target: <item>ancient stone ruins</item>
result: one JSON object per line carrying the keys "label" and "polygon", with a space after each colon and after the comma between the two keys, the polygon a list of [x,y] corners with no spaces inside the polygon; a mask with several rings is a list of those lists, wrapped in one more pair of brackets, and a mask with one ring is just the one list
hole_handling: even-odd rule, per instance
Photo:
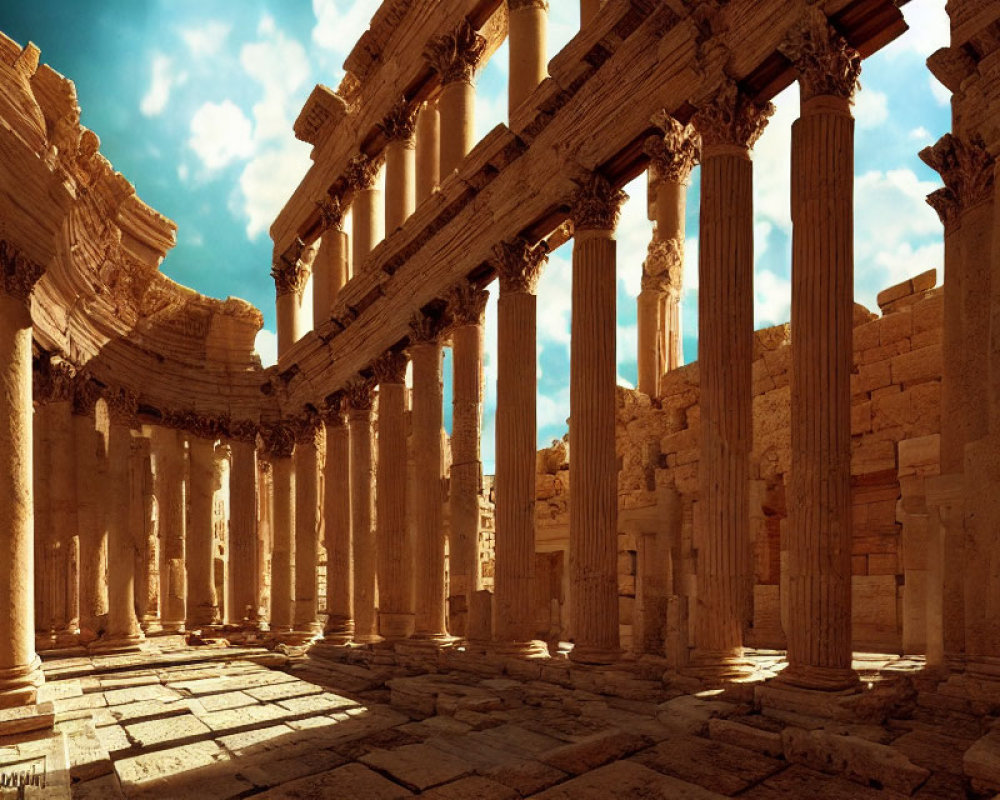
{"label": "ancient stone ruins", "polygon": [[[347,60],[340,87],[316,86],[295,123],[295,135],[313,146],[312,166],[272,226],[280,362],[264,370],[252,347],[263,317],[245,301],[206,299],[158,272],[176,232],[104,158],[96,133],[81,127],[74,83],[39,62],[39,49],[0,38],[0,797],[518,798],[992,798],[1000,786],[1000,441],[1000,247],[995,172],[1000,161],[1000,2],[950,0],[951,44],[928,59],[932,75],[953,93],[953,131],[920,154],[945,184],[927,198],[944,223],[943,286],[931,270],[879,295],[880,315],[853,304],[853,100],[863,60],[907,30],[896,0],[582,0],[581,30],[558,54],[546,52],[547,0],[385,0]],[[792,324],[753,331],[753,147],[772,114],[771,97],[797,80],[803,103],[791,132]],[[572,248],[571,412],[568,439],[536,453],[536,282],[555,247]],[[640,268],[638,391],[616,388],[616,258]],[[472,134],[476,71],[509,42],[509,120],[477,142]],[[484,324],[486,292],[498,292],[496,476],[481,474]],[[649,170],[649,253],[617,253],[615,230],[626,182]],[[698,362],[681,367],[677,308],[684,271],[699,277]],[[683,221],[688,177],[700,165],[699,263],[684,263]],[[443,433],[442,353],[452,348],[453,430]]]}

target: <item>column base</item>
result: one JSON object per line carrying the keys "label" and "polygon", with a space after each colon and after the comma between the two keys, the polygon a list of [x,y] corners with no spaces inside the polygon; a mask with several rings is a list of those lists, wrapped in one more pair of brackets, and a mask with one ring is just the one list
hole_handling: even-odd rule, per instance
{"label": "column base", "polygon": [[160,633],[165,634],[172,634],[177,635],[186,633],[186,624],[184,620],[174,621],[161,620],[160,627]]}
{"label": "column base", "polygon": [[24,666],[7,669],[0,669],[0,709],[12,708],[31,704],[36,702],[37,696],[37,690],[45,681],[40,658],[35,654],[31,663]]}
{"label": "column base", "polygon": [[355,644],[376,644],[384,641],[383,637],[377,634],[359,634],[352,639]]}
{"label": "column base", "polygon": [[163,626],[158,618],[154,617],[144,617],[140,622],[140,626],[145,634],[158,634],[163,630]]}
{"label": "column base", "polygon": [[569,659],[574,662],[583,664],[602,665],[607,665],[616,663],[622,658],[622,650],[619,648],[609,649],[596,647],[585,645],[575,645],[569,654]]}
{"label": "column base", "polygon": [[420,634],[394,644],[396,652],[402,655],[425,656],[455,646],[458,640],[446,634]]}
{"label": "column base", "polygon": [[88,651],[93,654],[111,654],[141,651],[145,636],[141,632],[136,634],[108,635],[103,636],[87,646]]}
{"label": "column base", "polygon": [[487,653],[491,656],[502,658],[537,659],[550,657],[548,646],[543,640],[529,640],[517,642],[492,642],[487,645]]}
{"label": "column base", "polygon": [[742,648],[737,651],[695,651],[687,665],[678,670],[681,674],[709,681],[726,681],[743,679],[748,677],[754,673],[755,667],[753,663],[743,657]]}
{"label": "column base", "polygon": [[306,646],[317,640],[321,635],[318,629],[314,630],[310,629],[304,629],[302,630],[293,630],[289,632],[281,634],[275,638],[283,644],[297,647]]}
{"label": "column base", "polygon": [[379,630],[382,637],[388,641],[395,641],[407,639],[412,636],[415,622],[415,615],[410,613],[379,613]]}
{"label": "column base", "polygon": [[56,631],[48,631],[46,632],[36,632],[35,639],[35,652],[42,652],[58,648]]}
{"label": "column base", "polygon": [[839,692],[856,690],[861,684],[857,673],[853,669],[804,665],[795,666],[790,664],[775,677],[770,683],[778,687],[818,691]]}

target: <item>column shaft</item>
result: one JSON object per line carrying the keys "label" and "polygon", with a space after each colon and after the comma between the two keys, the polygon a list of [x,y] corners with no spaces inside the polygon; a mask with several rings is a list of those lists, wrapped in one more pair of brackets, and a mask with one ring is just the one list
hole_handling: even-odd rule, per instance
{"label": "column shaft", "polygon": [[155,484],[154,489],[158,504],[162,559],[161,578],[162,616],[161,623],[163,630],[177,633],[184,630],[186,618],[186,574],[185,551],[187,522],[185,486],[186,461],[184,435],[179,431],[156,427],[152,434],[152,445],[156,463]]}
{"label": "column shaft", "polygon": [[351,530],[351,473],[350,432],[342,413],[338,411],[327,418],[324,493],[325,538],[327,554],[327,602],[328,618],[324,634],[326,639],[335,643],[347,643],[354,635],[353,600],[354,569]]}
{"label": "column shaft", "polygon": [[415,142],[412,135],[407,138],[395,139],[389,142],[386,148],[386,180],[385,231],[390,234],[402,225],[413,212],[416,202],[416,163]]}
{"label": "column shaft", "polygon": [[145,633],[155,633],[161,630],[160,620],[158,516],[154,495],[154,479],[150,439],[137,436],[133,438],[131,528],[136,550],[136,605],[140,626]]}
{"label": "column shaft", "polygon": [[352,232],[351,237],[353,270],[355,274],[360,274],[364,269],[368,255],[384,237],[383,220],[380,207],[381,191],[375,188],[364,188],[357,191],[352,206]]}
{"label": "column shaft", "polygon": [[475,144],[475,88],[471,81],[461,79],[444,83],[439,100],[440,116],[440,172],[442,181],[451,175]]}
{"label": "column shaft", "polygon": [[354,604],[355,640],[364,643],[378,641],[376,610],[376,560],[373,512],[374,500],[373,486],[374,480],[374,467],[372,455],[372,412],[370,408],[352,408],[349,417],[351,449],[352,534],[354,559]]}
{"label": "column shaft", "polygon": [[74,417],[74,430],[77,458],[76,481],[78,499],[77,514],[80,543],[80,561],[81,639],[86,642],[94,640],[101,630],[100,618],[107,613],[106,565],[107,559],[107,542],[105,522],[105,510],[98,502],[99,487],[106,478],[106,414],[101,415],[105,423],[103,431],[98,429],[94,404],[85,404]]}
{"label": "column shaft", "polygon": [[547,74],[547,42],[548,4],[539,0],[516,0],[509,4],[509,34],[508,38],[509,56],[508,105],[509,115],[513,113],[545,78]]}
{"label": "column shaft", "polygon": [[190,441],[189,524],[187,531],[186,563],[187,569],[187,629],[193,630],[217,624],[219,620],[219,605],[214,576],[214,562],[215,548],[213,524],[213,509],[214,493],[218,489],[215,444],[213,440],[192,435]]}
{"label": "column shaft", "polygon": [[280,635],[292,631],[294,619],[293,549],[296,512],[295,504],[296,478],[291,454],[272,457],[273,479],[273,545],[271,567],[271,601],[270,630]]}
{"label": "column shaft", "polygon": [[308,331],[303,312],[303,295],[299,292],[293,291],[277,295],[276,300],[278,350],[279,358],[296,342]]}
{"label": "column shaft", "polygon": [[637,368],[638,378],[637,389],[651,397],[657,397],[660,373],[660,367],[664,360],[663,356],[661,334],[664,329],[664,324],[661,318],[661,293],[651,289],[641,289],[637,299],[637,329],[638,351]]}
{"label": "column shaft", "polygon": [[258,566],[257,481],[258,466],[256,448],[254,442],[234,440],[232,444],[232,465],[230,477],[230,573],[232,586],[233,608],[229,616],[233,622],[255,627],[259,624],[258,611],[260,604],[259,570]]}
{"label": "column shaft", "polygon": [[33,434],[32,442],[34,556],[35,567],[33,596],[36,631],[35,647],[42,651],[55,647],[56,609],[58,603],[55,578],[56,541],[53,531],[50,492],[50,461],[51,407],[49,403],[43,402],[35,406],[32,421]]}
{"label": "column shaft", "polygon": [[416,140],[416,203],[420,202],[431,195],[439,183],[440,177],[440,116],[436,101],[428,101],[422,105],[417,117]]}
{"label": "column shaft", "polygon": [[318,617],[317,596],[318,581],[317,558],[321,524],[319,497],[319,456],[314,429],[307,441],[301,438],[294,453],[295,473],[295,604],[294,630],[298,637],[312,638],[320,632]]}

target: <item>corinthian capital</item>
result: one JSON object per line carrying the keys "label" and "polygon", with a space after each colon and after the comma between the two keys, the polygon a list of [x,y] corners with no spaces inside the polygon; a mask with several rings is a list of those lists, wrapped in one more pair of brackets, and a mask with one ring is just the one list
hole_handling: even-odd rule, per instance
{"label": "corinthian capital", "polygon": [[382,161],[382,156],[372,158],[362,154],[352,158],[348,164],[344,177],[349,187],[355,191],[371,189],[375,184]]}
{"label": "corinthian capital", "polygon": [[982,140],[977,137],[965,140],[946,132],[935,144],[920,151],[919,156],[926,164],[939,173],[945,186],[945,190],[939,190],[928,196],[928,200],[945,222],[945,214],[957,213],[990,199],[993,195],[994,179],[994,161]]}
{"label": "corinthian capital", "polygon": [[24,256],[15,248],[13,244],[5,240],[0,240],[0,290],[14,298],[27,302],[35,285],[44,273],[44,268]]}
{"label": "corinthian capital", "polygon": [[404,97],[400,99],[378,126],[388,141],[404,140],[412,142],[416,126],[417,106],[409,107]]}
{"label": "corinthian capital", "polygon": [[735,81],[727,78],[720,86],[716,94],[694,114],[693,124],[700,134],[703,146],[729,145],[750,149],[760,137],[775,109],[770,102],[760,104],[755,102],[739,89]]}
{"label": "corinthian capital", "polygon": [[518,293],[535,294],[542,269],[548,259],[548,249],[543,242],[533,246],[521,237],[512,241],[500,243],[493,248],[493,262],[499,277],[501,294]]}
{"label": "corinthian capital", "polygon": [[380,384],[404,384],[408,360],[405,354],[400,352],[389,351],[376,359],[372,364],[372,368],[376,381]]}
{"label": "corinthian capital", "polygon": [[342,428],[347,425],[347,419],[343,392],[337,392],[327,398],[326,403],[321,411],[321,415],[325,424],[329,427]]}
{"label": "corinthian capital", "polygon": [[283,421],[262,426],[260,432],[263,443],[266,458],[270,459],[281,458],[290,458],[294,452],[295,442],[295,433],[291,425]]}
{"label": "corinthian capital", "polygon": [[481,325],[484,317],[486,304],[490,293],[467,281],[463,281],[453,287],[449,295],[449,312],[454,326]]}
{"label": "corinthian capital", "polygon": [[373,387],[370,381],[361,379],[357,379],[348,383],[344,391],[344,395],[347,407],[351,411],[371,411],[373,404]]}
{"label": "corinthian capital", "polygon": [[287,294],[301,292],[305,285],[309,274],[309,267],[315,254],[315,247],[307,247],[302,240],[297,238],[293,244],[279,257],[273,263],[271,275],[275,282],[276,294],[280,296]]}
{"label": "corinthian capital", "polygon": [[321,217],[323,230],[343,230],[343,222],[346,210],[339,196],[328,195],[318,204]]}
{"label": "corinthian capital", "polygon": [[75,378],[72,398],[74,414],[82,416],[90,416],[94,414],[95,406],[101,395],[101,387],[85,372],[81,372]]}
{"label": "corinthian capital", "polygon": [[664,110],[653,117],[652,122],[663,131],[663,136],[652,136],[647,138],[644,145],[645,152],[650,157],[655,181],[659,182],[665,180],[680,184],[687,184],[693,167],[699,162],[701,142],[700,136],[692,125],[683,125]]}
{"label": "corinthian capital", "polygon": [[817,6],[811,6],[804,13],[802,17],[789,31],[784,42],[777,49],[793,63],[798,71],[803,100],[822,95],[829,95],[851,100],[858,86],[861,69],[861,55],[831,25],[822,9]]}
{"label": "corinthian capital", "polygon": [[596,172],[591,172],[581,179],[574,180],[578,188],[574,193],[571,203],[571,216],[576,230],[614,230],[618,222],[622,204],[628,200],[628,195],[622,190],[613,186],[604,176]]}
{"label": "corinthian capital", "polygon": [[420,311],[413,315],[410,324],[410,340],[411,344],[431,344],[437,341],[444,327],[441,319],[430,316]]}
{"label": "corinthian capital", "polygon": [[424,56],[434,70],[440,74],[442,83],[446,84],[461,81],[471,82],[487,45],[486,39],[478,33],[467,18],[463,18],[456,28],[448,33],[432,37],[425,47]]}
{"label": "corinthian capital", "polygon": [[135,393],[125,388],[108,387],[104,393],[110,419],[116,423],[131,427],[135,425],[138,408],[138,399]]}
{"label": "corinthian capital", "polygon": [[76,369],[72,364],[57,358],[49,357],[41,360],[33,373],[33,399],[39,403],[72,401],[74,397]]}

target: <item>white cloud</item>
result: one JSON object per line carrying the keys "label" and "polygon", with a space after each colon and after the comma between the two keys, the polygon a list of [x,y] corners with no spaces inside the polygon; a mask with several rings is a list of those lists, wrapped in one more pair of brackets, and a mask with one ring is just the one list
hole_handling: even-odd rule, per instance
{"label": "white cloud", "polygon": [[191,120],[189,144],[207,169],[212,170],[220,169],[235,160],[251,156],[254,151],[251,123],[240,108],[228,99],[220,103],[207,102],[198,108]]}
{"label": "white cloud", "polygon": [[550,345],[562,345],[568,355],[570,340],[572,269],[571,264],[571,244],[551,255],[538,283],[538,307],[537,338],[540,346]]}
{"label": "white cloud", "polygon": [[180,35],[193,56],[198,57],[214,55],[219,52],[225,43],[232,29],[232,25],[219,21],[210,21],[197,27],[180,30]]}
{"label": "white cloud", "polygon": [[932,75],[928,75],[928,83],[931,94],[938,105],[945,106],[949,104],[951,100],[951,92]]}
{"label": "white cloud", "polygon": [[645,172],[623,188],[630,198],[622,207],[620,220],[616,230],[617,248],[617,267],[618,279],[623,283],[626,293],[631,297],[637,297],[641,289],[642,266],[647,254],[648,245],[652,237],[653,226],[647,215],[647,178]]}
{"label": "white cloud", "polygon": [[293,105],[293,99],[300,104],[305,98],[296,96],[296,92],[306,81],[310,74],[309,59],[301,43],[274,29],[273,26],[263,26],[265,38],[243,46],[240,52],[240,62],[245,72],[263,88],[263,99],[252,107],[256,123],[255,136],[258,140],[292,137],[291,125],[300,108]]}
{"label": "white cloud", "polygon": [[186,182],[190,175],[190,171],[187,165],[182,163],[178,167],[178,177],[181,182]]}
{"label": "white cloud", "polygon": [[885,93],[869,88],[863,89],[856,95],[854,113],[859,129],[868,129],[880,127],[889,118],[888,98]]}
{"label": "white cloud", "polygon": [[908,51],[914,52],[925,58],[940,48],[950,45],[950,21],[945,9],[946,0],[921,0],[903,5],[901,10],[910,29],[887,50],[891,55]]}
{"label": "white cloud", "polygon": [[788,321],[790,317],[791,287],[790,281],[786,278],[782,277],[767,269],[757,270],[754,277],[754,292],[755,300],[754,307],[755,329],[783,323]]}
{"label": "white cloud", "polygon": [[269,229],[270,225],[289,197],[310,164],[308,147],[303,149],[283,147],[278,149],[270,149],[257,155],[246,165],[239,179],[239,185],[243,198],[243,210],[248,219],[246,229],[248,237],[252,240]]}
{"label": "white cloud", "polygon": [[790,177],[791,127],[799,113],[799,92],[797,84],[793,84],[774,98],[775,112],[753,150],[754,172],[754,198],[755,218],[758,222],[766,219],[782,230],[790,230]]}
{"label": "white cloud", "polygon": [[186,81],[186,72],[173,72],[173,63],[170,58],[160,53],[154,53],[152,65],[152,76],[150,86],[140,103],[140,111],[144,116],[151,117],[161,114],[165,109],[168,103],[172,89]]}
{"label": "white cloud", "polygon": [[908,138],[917,142],[929,144],[933,141],[931,133],[927,129],[927,128],[922,125],[909,131]]}
{"label": "white cloud", "polygon": [[257,334],[255,341],[255,351],[260,357],[262,366],[266,368],[277,363],[277,334],[263,327]]}
{"label": "white cloud", "polygon": [[480,140],[499,124],[507,124],[507,96],[505,91],[492,96],[485,92],[479,91],[475,93],[474,117],[476,142]]}
{"label": "white cloud", "polygon": [[312,5],[317,22],[312,32],[312,41],[320,47],[331,51],[345,58],[367,27],[382,0],[355,0],[349,3],[342,0],[313,0]]}
{"label": "white cloud", "polygon": [[[616,335],[616,362],[619,366],[623,364],[636,363],[638,356],[638,347],[637,324],[632,324],[628,325],[618,325]],[[624,379],[619,374],[617,383],[622,384]]]}

